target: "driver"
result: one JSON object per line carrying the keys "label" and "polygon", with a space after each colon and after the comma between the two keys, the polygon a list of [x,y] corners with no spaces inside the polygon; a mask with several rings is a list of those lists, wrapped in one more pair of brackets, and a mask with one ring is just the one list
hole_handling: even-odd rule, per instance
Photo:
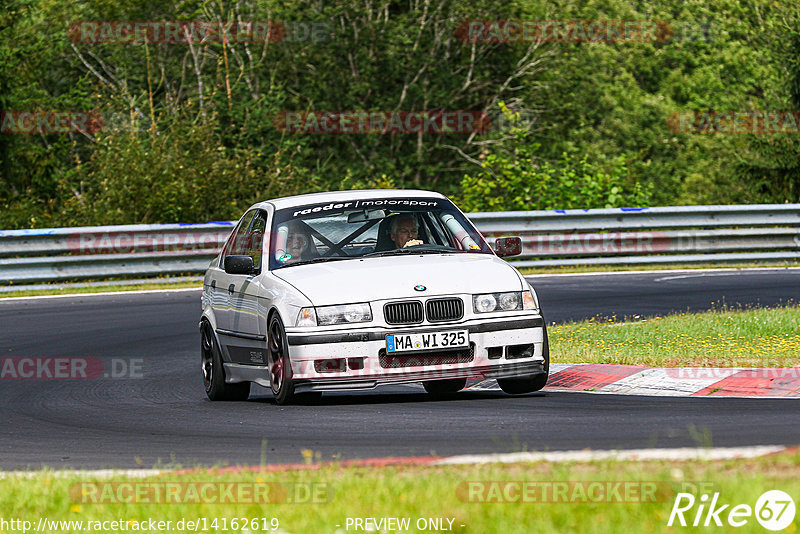
{"label": "driver", "polygon": [[291,254],[291,259],[294,261],[299,261],[309,259],[305,257],[309,248],[310,239],[307,234],[300,232],[292,232],[287,239],[287,253]]}
{"label": "driver", "polygon": [[418,224],[416,218],[409,214],[402,214],[393,218],[390,225],[390,239],[394,242],[397,249],[424,244],[421,240],[417,239],[418,235]]}
{"label": "driver", "polygon": [[278,258],[282,263],[293,263],[299,261],[303,261],[315,258],[317,256],[312,237],[306,228],[302,223],[287,224],[287,227],[289,232],[286,241],[286,248],[285,253]]}

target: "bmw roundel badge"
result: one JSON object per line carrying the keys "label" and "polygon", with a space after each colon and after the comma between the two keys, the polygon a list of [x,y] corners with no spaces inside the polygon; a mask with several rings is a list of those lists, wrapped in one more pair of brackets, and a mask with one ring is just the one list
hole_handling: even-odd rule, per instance
{"label": "bmw roundel badge", "polygon": [[426,289],[427,288],[423,285],[416,285],[414,288],[414,290],[419,291],[425,291]]}

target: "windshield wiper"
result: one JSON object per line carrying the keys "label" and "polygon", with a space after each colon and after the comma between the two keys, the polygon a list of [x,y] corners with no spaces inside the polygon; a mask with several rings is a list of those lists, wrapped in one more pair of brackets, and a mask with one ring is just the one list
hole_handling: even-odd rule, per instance
{"label": "windshield wiper", "polygon": [[450,251],[430,248],[420,248],[412,247],[410,248],[394,249],[386,251],[376,251],[362,255],[361,257],[378,256],[384,256],[404,254],[409,254],[409,255],[430,253],[437,254],[443,254],[450,253]]}
{"label": "windshield wiper", "polygon": [[329,261],[333,261],[350,259],[353,257],[328,257],[324,256],[306,260],[289,263],[283,265],[282,268],[285,267],[318,263]]}

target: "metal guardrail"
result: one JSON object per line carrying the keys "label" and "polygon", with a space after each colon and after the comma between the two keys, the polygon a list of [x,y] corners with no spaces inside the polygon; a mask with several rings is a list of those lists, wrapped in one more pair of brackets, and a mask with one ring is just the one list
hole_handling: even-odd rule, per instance
{"label": "metal guardrail", "polygon": [[[800,259],[800,204],[709,206],[473,213],[468,216],[486,237],[520,235],[523,240],[523,254],[510,259],[517,267],[529,267],[574,265],[741,262]],[[226,221],[201,224],[136,225],[0,231],[0,285],[137,276],[168,276],[203,273],[235,224]]]}
{"label": "metal guardrail", "polygon": [[0,284],[19,284],[67,280],[96,279],[135,276],[144,277],[168,276],[203,273],[216,255],[234,226],[235,222],[225,221],[201,224],[134,225],[0,231]]}
{"label": "metal guardrail", "polygon": [[511,259],[517,267],[535,267],[588,265],[743,262],[800,259],[800,204],[781,204],[777,205],[703,206],[578,210],[562,210],[525,212],[477,213],[469,216],[485,236],[520,235],[523,239],[523,254]]}

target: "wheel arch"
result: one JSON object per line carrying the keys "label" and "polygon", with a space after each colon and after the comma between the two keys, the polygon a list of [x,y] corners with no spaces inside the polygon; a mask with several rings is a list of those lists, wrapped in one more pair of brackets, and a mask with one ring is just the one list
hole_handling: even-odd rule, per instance
{"label": "wheel arch", "polygon": [[267,325],[268,324],[276,314],[280,317],[282,322],[284,322],[285,327],[284,314],[281,313],[281,311],[276,305],[272,305],[269,310],[266,317],[267,321]]}

